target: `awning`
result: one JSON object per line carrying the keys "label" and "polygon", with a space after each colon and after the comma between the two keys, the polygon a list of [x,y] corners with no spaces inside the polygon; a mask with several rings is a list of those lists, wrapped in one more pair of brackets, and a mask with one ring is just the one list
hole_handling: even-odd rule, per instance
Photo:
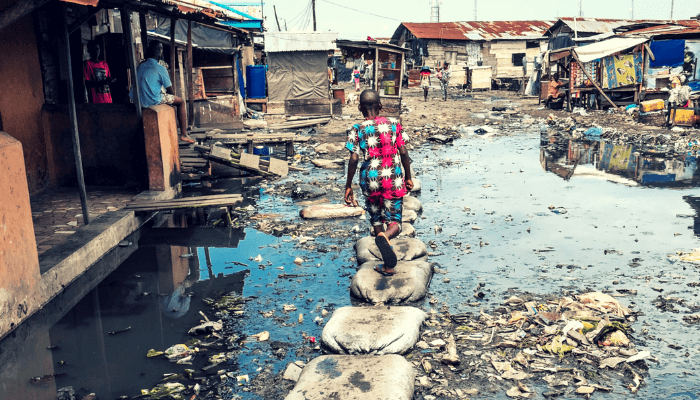
{"label": "awning", "polygon": [[[192,41],[194,46],[204,50],[233,54],[235,51],[233,37],[233,33],[211,28],[196,22],[192,22]],[[158,24],[156,29],[148,33],[153,34],[169,39],[170,35],[170,18],[159,15],[157,17]],[[187,21],[181,20],[177,20],[175,27],[175,39],[178,44],[187,43]]]}
{"label": "awning", "polygon": [[581,62],[585,63],[626,50],[648,41],[646,38],[611,38],[611,39],[595,43],[580,47],[576,47],[574,50],[578,56]]}

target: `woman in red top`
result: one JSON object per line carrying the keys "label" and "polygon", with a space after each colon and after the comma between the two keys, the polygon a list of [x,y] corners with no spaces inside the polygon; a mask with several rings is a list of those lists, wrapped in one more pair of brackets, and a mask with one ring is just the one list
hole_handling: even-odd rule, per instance
{"label": "woman in red top", "polygon": [[88,43],[88,52],[90,55],[90,60],[85,61],[84,68],[85,82],[87,87],[90,88],[92,103],[112,103],[112,99],[109,84],[115,82],[115,79],[111,77],[111,73],[105,60],[100,61],[99,58],[101,50],[99,45],[96,42],[92,41]]}

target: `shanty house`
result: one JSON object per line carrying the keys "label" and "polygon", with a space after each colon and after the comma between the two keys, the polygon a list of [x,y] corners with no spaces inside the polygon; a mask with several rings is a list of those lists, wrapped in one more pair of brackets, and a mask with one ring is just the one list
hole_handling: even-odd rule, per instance
{"label": "shanty house", "polygon": [[492,78],[521,78],[523,74],[523,59],[527,58],[531,60],[545,49],[547,37],[542,36],[555,21],[471,21],[467,22],[419,23],[403,23],[396,29],[390,43],[412,49],[407,61],[417,66],[426,65],[439,68],[444,62],[449,62],[453,65],[476,66],[492,66]]}
{"label": "shanty house", "polygon": [[556,21],[545,33],[548,39],[548,49],[552,50],[583,45],[609,38],[622,31],[635,30],[669,24],[686,25],[698,22],[691,20],[668,21],[662,20],[633,20],[565,17]]}
{"label": "shanty house", "polygon": [[329,90],[328,61],[329,51],[333,51],[336,47],[334,42],[337,38],[337,33],[327,32],[266,32],[265,37],[265,49],[268,68],[267,72],[268,92],[268,111],[273,112],[284,107],[287,114],[298,113],[291,111],[296,105],[302,105],[306,108],[324,107],[323,111],[316,114],[327,114],[330,107]]}

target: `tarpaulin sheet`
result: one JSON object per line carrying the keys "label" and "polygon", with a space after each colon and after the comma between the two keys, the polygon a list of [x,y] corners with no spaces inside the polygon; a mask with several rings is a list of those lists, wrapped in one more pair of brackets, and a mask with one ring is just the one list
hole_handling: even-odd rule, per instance
{"label": "tarpaulin sheet", "polygon": [[328,55],[326,51],[313,51],[309,52],[277,52],[267,53],[268,67],[268,102],[280,102],[285,100],[314,99],[328,98],[329,83],[327,63]]}
{"label": "tarpaulin sheet", "polygon": [[641,83],[641,68],[642,60],[641,53],[635,53],[624,55],[608,56],[603,58],[603,88],[610,89]]}
{"label": "tarpaulin sheet", "polygon": [[[192,22],[192,42],[201,50],[205,50],[225,53],[230,54],[234,53],[232,34],[221,30],[210,28],[196,22]],[[157,27],[153,32],[170,38],[170,18],[158,16],[158,22]],[[183,20],[177,20],[175,30],[175,40],[187,43],[187,21]]]}
{"label": "tarpaulin sheet", "polygon": [[652,41],[650,44],[650,48],[655,57],[655,60],[650,60],[650,67],[674,67],[683,65],[684,61],[685,44],[685,40],[666,40],[664,41]]}
{"label": "tarpaulin sheet", "polygon": [[626,50],[648,41],[646,38],[611,38],[611,39],[575,48],[575,51],[581,62],[585,63]]}

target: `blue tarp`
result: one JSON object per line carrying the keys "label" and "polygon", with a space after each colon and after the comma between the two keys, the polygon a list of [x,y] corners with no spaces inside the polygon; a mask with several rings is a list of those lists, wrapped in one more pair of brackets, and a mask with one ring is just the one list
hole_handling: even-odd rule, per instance
{"label": "blue tarp", "polygon": [[684,65],[685,40],[666,40],[664,41],[652,41],[650,44],[650,48],[655,57],[654,61],[650,60],[650,67],[675,67]]}

